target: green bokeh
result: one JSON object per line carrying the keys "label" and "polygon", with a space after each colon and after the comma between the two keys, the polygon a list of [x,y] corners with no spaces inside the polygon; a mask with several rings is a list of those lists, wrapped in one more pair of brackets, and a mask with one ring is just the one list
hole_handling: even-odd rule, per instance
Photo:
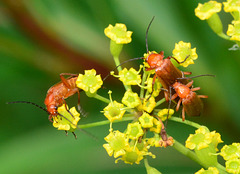
{"label": "green bokeh", "polygon": [[[15,1],[1,0],[0,5],[0,58],[1,94],[0,105],[1,109],[0,126],[0,173],[127,173],[146,173],[143,163],[136,165],[115,164],[113,158],[108,156],[102,145],[104,142],[103,138],[108,134],[108,125],[86,130],[100,139],[97,141],[80,131],[76,132],[78,139],[74,139],[72,135],[66,137],[62,131],[56,131],[48,120],[47,114],[32,105],[20,104],[5,105],[10,101],[29,101],[34,102],[42,106],[48,89],[54,84],[60,81],[59,74],[64,72],[81,73],[87,68],[94,68],[89,61],[95,62],[102,71],[97,71],[104,77],[108,71],[114,68],[114,63],[109,51],[109,41],[104,35],[103,31],[108,24],[125,23],[129,30],[133,31],[132,43],[125,46],[120,56],[122,61],[135,57],[140,57],[146,52],[145,41],[145,34],[147,26],[152,17],[156,16],[148,34],[149,50],[164,51],[166,55],[171,55],[174,48],[174,44],[180,41],[191,42],[192,46],[197,48],[197,53],[199,57],[194,65],[190,65],[185,71],[192,71],[193,75],[206,74],[215,74],[216,78],[202,77],[194,80],[194,84],[201,87],[200,94],[209,95],[209,99],[203,99],[205,106],[204,113],[201,117],[187,118],[207,126],[211,130],[215,130],[221,134],[226,145],[239,140],[240,126],[240,115],[238,111],[240,95],[238,90],[240,85],[240,51],[228,51],[233,43],[222,39],[212,32],[205,21],[201,21],[193,14],[198,2],[186,0],[175,1],[171,0],[90,0],[86,1],[82,0],[30,0]],[[163,149],[155,148],[152,152],[158,156],[155,160],[150,159],[149,164],[164,173],[193,173],[200,169],[200,166],[171,148]],[[87,98],[83,92],[81,98],[81,105],[88,114],[86,118],[82,118],[83,123],[105,120],[104,116],[99,112],[106,106],[93,99]],[[189,133],[193,133],[194,129],[169,121],[167,132],[182,143],[187,139]],[[110,78],[106,86],[113,91],[113,97],[123,96],[124,89],[118,90],[119,94],[114,94],[114,88],[118,87],[118,83]],[[221,12],[220,16],[226,29],[228,24],[232,20],[229,14]],[[70,105],[76,105],[77,95],[71,99],[67,100]],[[115,124],[113,128],[123,130],[126,125]],[[101,93],[107,97],[107,89],[101,89]],[[128,63],[125,67],[135,66],[139,63]],[[47,33],[47,37],[39,32]],[[34,23],[39,30],[34,29]],[[56,42],[51,42],[49,36]]]}

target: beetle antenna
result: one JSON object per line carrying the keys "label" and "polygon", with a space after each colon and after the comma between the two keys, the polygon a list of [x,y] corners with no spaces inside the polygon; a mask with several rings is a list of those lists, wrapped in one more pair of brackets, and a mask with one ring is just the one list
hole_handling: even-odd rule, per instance
{"label": "beetle antenna", "polygon": [[204,76],[217,77],[215,75],[209,74],[202,74],[204,75],[199,75],[190,77],[176,78],[178,80],[187,79],[191,79],[200,77]]}
{"label": "beetle antenna", "polygon": [[11,104],[18,103],[22,103],[31,104],[43,110],[49,114],[49,112],[47,111],[48,110],[39,105],[35,103],[27,101],[14,101],[12,102],[8,102],[5,104]]}
{"label": "beetle antenna", "polygon": [[146,33],[145,39],[146,45],[147,54],[149,52],[148,45],[148,32],[153,21],[155,17],[154,15],[150,22],[147,28]]}
{"label": "beetle antenna", "polygon": [[171,105],[172,91],[172,87],[170,87],[169,90],[169,96],[168,109],[167,118],[165,122],[165,130],[167,127],[167,125],[169,117],[169,113]]}

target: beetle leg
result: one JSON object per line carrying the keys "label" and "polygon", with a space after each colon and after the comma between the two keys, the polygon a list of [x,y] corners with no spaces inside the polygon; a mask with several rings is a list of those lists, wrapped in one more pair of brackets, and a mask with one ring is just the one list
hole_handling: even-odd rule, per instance
{"label": "beetle leg", "polygon": [[71,89],[71,87],[67,81],[67,79],[63,76],[68,75],[72,77],[77,77],[78,75],[77,74],[65,73],[61,73],[60,76],[60,78],[63,83],[67,88]]}
{"label": "beetle leg", "polygon": [[208,96],[204,95],[198,95],[199,98],[208,98]]}
{"label": "beetle leg", "polygon": [[68,135],[68,133],[65,129],[65,133],[67,137]]}
{"label": "beetle leg", "polygon": [[50,116],[48,118],[50,122],[53,122],[53,119],[52,121],[53,117],[52,115],[48,115]]}
{"label": "beetle leg", "polygon": [[66,75],[74,77],[77,77],[78,75],[79,74],[66,73],[61,73],[60,76],[65,76]]}
{"label": "beetle leg", "polygon": [[171,100],[173,100],[177,98],[178,96],[178,94],[176,92],[173,96],[172,94]]}
{"label": "beetle leg", "polygon": [[74,135],[75,139],[77,139],[77,135],[73,132],[71,133]]}
{"label": "beetle leg", "polygon": [[68,113],[74,118],[74,117],[67,107],[66,101],[63,99],[63,103],[65,104],[65,108]]}
{"label": "beetle leg", "polygon": [[186,120],[185,119],[185,111],[183,107],[182,109],[182,121]]}
{"label": "beetle leg", "polygon": [[200,87],[196,87],[191,89],[192,91],[196,91],[202,89]]}
{"label": "beetle leg", "polygon": [[182,78],[185,78],[185,75],[191,75],[193,73],[191,72],[185,72],[181,71],[182,75]]}
{"label": "beetle leg", "polygon": [[178,111],[180,107],[180,105],[182,101],[181,97],[178,102],[176,107],[176,111]]}
{"label": "beetle leg", "polygon": [[193,73],[191,72],[183,72],[184,75],[191,75]]}
{"label": "beetle leg", "polygon": [[164,96],[167,102],[169,101],[169,99],[168,92],[166,91],[164,91]]}
{"label": "beetle leg", "polygon": [[153,68],[146,68],[145,71],[149,71],[155,69],[155,67]]}
{"label": "beetle leg", "polygon": [[185,85],[189,88],[192,86],[193,82],[193,80],[191,81],[187,84]]}

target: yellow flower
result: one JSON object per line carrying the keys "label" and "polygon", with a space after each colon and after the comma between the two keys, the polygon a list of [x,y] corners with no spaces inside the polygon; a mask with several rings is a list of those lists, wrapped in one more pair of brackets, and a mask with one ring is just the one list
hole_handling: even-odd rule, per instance
{"label": "yellow flower", "polygon": [[77,87],[84,90],[86,92],[94,93],[102,86],[103,82],[100,75],[96,75],[96,71],[93,69],[89,70],[85,70],[85,75],[81,74],[79,74],[79,75],[76,82]]}
{"label": "yellow flower", "polygon": [[[58,107],[58,112],[60,115],[53,117],[53,126],[57,128],[59,129],[57,130],[64,130],[73,132],[77,127],[77,124],[80,119],[80,114],[77,112],[75,107],[72,107],[68,112],[68,107],[67,105],[66,107],[64,103],[61,107]],[[67,107],[67,111],[66,109]]]}
{"label": "yellow flower", "polygon": [[125,150],[124,149],[129,146],[128,139],[126,135],[127,134],[122,133],[117,130],[118,131],[110,132],[109,135],[104,138],[107,143],[108,141],[108,144],[104,144],[103,146],[106,150],[109,156],[115,155],[114,156],[114,158],[116,158],[120,156],[125,154]]}
{"label": "yellow flower", "polygon": [[137,93],[132,92],[131,90],[127,90],[125,93],[123,98],[122,99],[122,103],[126,105],[127,107],[132,108],[136,107],[141,104],[141,101]]}
{"label": "yellow flower", "polygon": [[210,167],[206,170],[203,169],[203,168],[194,174],[219,174],[219,172],[217,168],[215,167]]}
{"label": "yellow flower", "polygon": [[161,139],[159,135],[160,134],[154,134],[154,137],[150,138],[147,139],[147,143],[151,146],[157,147],[161,147],[161,146],[159,142]]}
{"label": "yellow flower", "polygon": [[226,160],[226,164],[225,162],[227,172],[231,173],[238,174],[240,173],[240,159],[238,158],[235,158],[231,159],[227,161]]}
{"label": "yellow flower", "polygon": [[199,3],[197,8],[195,10],[195,15],[202,20],[204,20],[208,19],[214,14],[221,11],[221,5],[222,7],[221,3],[219,3],[215,1],[210,1],[208,2],[207,2],[203,4]]}
{"label": "yellow flower", "polygon": [[207,165],[209,166],[214,165],[214,167],[217,163],[217,156],[213,154],[216,154],[216,148],[219,142],[221,142],[220,136],[214,131],[212,132],[209,131],[207,127],[203,126],[202,126],[197,130],[196,130],[194,135],[190,134],[190,135],[186,141],[186,142],[185,146],[190,149],[194,150],[197,156],[202,163]]}
{"label": "yellow flower", "polygon": [[174,110],[172,109],[163,109],[159,111],[158,114],[158,115],[162,121],[165,121],[167,118],[168,116],[168,119],[172,117],[171,116],[174,114]]}
{"label": "yellow flower", "polygon": [[128,125],[126,134],[130,137],[128,138],[135,139],[133,140],[137,139],[144,134],[143,129],[142,131],[141,124],[138,122],[134,122],[136,123],[129,123]]}
{"label": "yellow flower", "polygon": [[212,143],[214,146],[216,151],[218,151],[218,147],[217,149],[218,144],[224,142],[221,140],[221,136],[218,132],[217,134],[216,131],[212,131],[211,133],[210,131],[210,135],[212,139]]}
{"label": "yellow flower", "polygon": [[139,75],[139,74],[141,70],[141,69],[140,67],[139,71],[137,71],[133,68],[130,68],[128,71],[125,67],[124,69],[120,71],[118,76],[115,76],[120,78],[118,79],[124,83],[124,85],[139,85],[141,82],[141,75]]}
{"label": "yellow flower", "polygon": [[125,44],[130,43],[132,39],[131,40],[132,31],[127,31],[127,28],[125,24],[117,23],[113,27],[110,23],[109,25],[104,31],[105,35],[118,44]]}
{"label": "yellow flower", "polygon": [[224,11],[227,12],[229,12],[240,11],[240,0],[227,0],[227,2],[223,2],[224,7]]}
{"label": "yellow flower", "polygon": [[154,118],[153,121],[153,125],[150,129],[150,131],[157,133],[160,133],[161,131],[162,125],[160,121],[158,119]]}
{"label": "yellow flower", "polygon": [[[126,153],[122,156],[121,160],[122,160],[127,164],[131,164],[131,165],[135,163],[137,164],[141,163],[140,162],[143,158],[143,153],[140,153],[142,152],[137,149],[139,148],[129,147],[130,148],[126,149]],[[115,161],[117,162],[115,163],[117,163],[119,159]]]}
{"label": "yellow flower", "polygon": [[231,36],[230,40],[233,40],[240,41],[240,21],[233,21],[233,23],[232,21],[233,25],[231,24],[228,25],[227,35]]}
{"label": "yellow flower", "polygon": [[191,49],[191,43],[188,43],[181,41],[180,42],[175,44],[175,47],[172,53],[173,53],[173,57],[179,62],[184,62],[180,64],[181,66],[186,67],[191,64],[194,64],[194,61],[192,60],[196,60],[198,57],[198,55],[196,53],[196,48]]}
{"label": "yellow flower", "polygon": [[190,134],[190,135],[186,141],[186,145],[185,146],[190,149],[192,150],[195,149],[199,150],[205,148],[209,146],[209,145],[212,141],[211,137],[209,133],[209,131],[207,131],[206,127],[203,126],[201,127],[197,130],[196,129],[195,134]]}
{"label": "yellow flower", "polygon": [[152,95],[149,99],[149,96],[146,96],[143,102],[143,105],[140,107],[138,108],[142,109],[147,112],[150,113],[152,112],[156,105],[155,99]]}
{"label": "yellow flower", "polygon": [[148,155],[153,157],[154,158],[155,158],[155,154],[154,156],[151,152],[141,151],[136,147],[132,146],[133,147],[129,147],[125,149],[126,153],[120,158],[115,161],[116,164],[119,160],[125,161],[124,162],[127,164],[131,164],[131,165],[135,163],[135,164],[139,164],[141,160],[142,160],[144,156]]}
{"label": "yellow flower", "polygon": [[143,128],[149,128],[153,127],[153,121],[154,117],[151,116],[147,113],[145,111],[142,115],[142,116],[139,117],[139,121],[141,124]]}
{"label": "yellow flower", "polygon": [[105,107],[103,111],[106,118],[108,118],[109,121],[112,122],[115,120],[121,120],[126,110],[124,109],[124,105],[115,101],[111,102],[110,102],[107,107]]}
{"label": "yellow flower", "polygon": [[224,145],[222,149],[221,150],[220,155],[226,160],[228,160],[232,158],[240,158],[240,143],[234,143],[230,145]]}
{"label": "yellow flower", "polygon": [[[152,93],[152,96],[157,97],[159,94],[161,90],[161,84],[158,78],[155,79],[155,82],[153,87],[152,86],[153,78],[148,78],[147,81],[147,89],[149,93]],[[152,90],[153,89],[153,92]]]}

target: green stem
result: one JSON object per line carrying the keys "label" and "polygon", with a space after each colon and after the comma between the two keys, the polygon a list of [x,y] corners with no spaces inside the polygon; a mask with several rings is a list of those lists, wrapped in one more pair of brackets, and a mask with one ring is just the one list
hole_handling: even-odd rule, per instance
{"label": "green stem", "polygon": [[144,164],[147,171],[147,174],[161,174],[161,172],[160,172],[156,169],[150,166],[148,162],[147,158],[144,158]]}
{"label": "green stem", "polygon": [[180,119],[182,118],[172,117],[168,120],[170,120],[181,123],[191,126],[197,128],[197,129],[201,127],[201,125],[194,122],[188,120],[182,121],[182,119]]}
{"label": "green stem", "polygon": [[[145,73],[143,73],[141,85],[144,86],[145,80],[146,82],[147,75],[146,71],[142,71]],[[144,88],[141,88],[140,91],[140,98],[144,98]]]}
{"label": "green stem", "polygon": [[106,103],[110,103],[111,101],[108,99],[97,94],[93,96],[95,97],[93,98],[95,98]]}
{"label": "green stem", "polygon": [[222,32],[220,33],[217,34],[217,35],[222,38],[226,40],[230,40],[230,37],[225,34]]}
{"label": "green stem", "polygon": [[[122,69],[122,67],[117,65],[121,64],[120,63],[119,58],[118,56],[113,56],[114,60],[116,66],[118,66],[117,69],[119,73]],[[131,89],[131,87],[130,89],[128,85],[124,85],[125,89],[126,90]]]}
{"label": "green stem", "polygon": [[144,158],[144,162],[145,168],[149,167],[149,164],[147,158]]}
{"label": "green stem", "polygon": [[[99,126],[110,124],[110,121],[109,120],[105,120],[103,121],[102,121],[91,123],[86,124],[82,125],[78,125],[78,128],[82,129],[87,128]],[[126,117],[128,116],[124,117],[120,120],[113,121],[116,123],[117,122],[121,122],[133,120],[135,117]]]}
{"label": "green stem", "polygon": [[166,100],[167,99],[163,98],[157,102],[155,107],[159,106],[160,105],[166,101]]}
{"label": "green stem", "polygon": [[[207,169],[209,166],[207,164],[203,163],[199,160],[197,156],[194,152],[187,148],[183,145],[174,139],[174,143],[172,147],[176,149],[178,151],[184,155],[188,157],[202,166]],[[217,162],[216,166],[213,167],[217,167],[221,174],[227,174],[226,169],[225,171],[225,167],[218,163]]]}
{"label": "green stem", "polygon": [[174,138],[174,143],[172,147],[184,155],[188,157],[199,164],[204,167],[208,167],[207,166],[203,166],[205,165],[201,163],[201,160],[200,162],[197,156],[194,152],[187,148],[176,140]]}
{"label": "green stem", "polygon": [[121,68],[123,67],[117,65],[119,65],[120,64],[119,57],[117,56],[112,57],[114,58],[115,65],[118,66],[117,68],[118,72],[119,72],[123,69]]}
{"label": "green stem", "polygon": [[227,173],[226,174],[229,172],[226,172],[226,168],[220,164],[218,162],[216,166],[217,167],[220,173],[220,174],[224,173],[223,174]]}

